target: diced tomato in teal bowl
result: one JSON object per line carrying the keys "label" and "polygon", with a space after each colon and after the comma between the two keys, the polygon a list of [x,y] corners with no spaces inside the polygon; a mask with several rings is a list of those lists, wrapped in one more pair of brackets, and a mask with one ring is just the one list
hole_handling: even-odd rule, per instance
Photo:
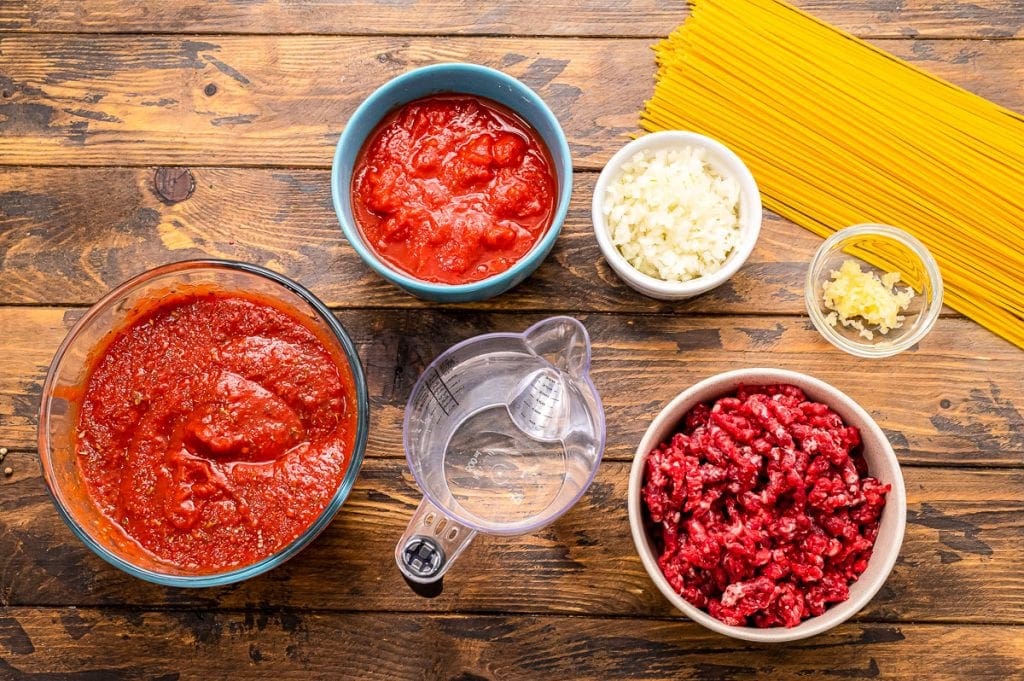
{"label": "diced tomato in teal bowl", "polygon": [[355,111],[339,139],[332,168],[332,201],[345,237],[361,259],[382,277],[414,296],[438,302],[467,302],[487,299],[513,288],[533,273],[552,249],[567,213],[572,187],[572,161],[565,135],[553,112],[533,90],[504,72],[473,64],[451,63],[421,67],[396,77],[373,92]]}

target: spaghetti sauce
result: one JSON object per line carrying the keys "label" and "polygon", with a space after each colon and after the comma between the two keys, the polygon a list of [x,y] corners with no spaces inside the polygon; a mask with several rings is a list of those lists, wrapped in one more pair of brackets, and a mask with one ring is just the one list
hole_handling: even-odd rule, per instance
{"label": "spaghetti sauce", "polygon": [[508,269],[531,249],[552,224],[557,193],[551,156],[536,132],[512,111],[494,101],[465,95],[446,94],[414,100],[386,116],[372,133],[357,157],[353,175],[352,200],[354,217],[366,241],[378,256],[395,268],[420,280],[449,284],[476,282]]}
{"label": "spaghetti sauce", "polygon": [[78,419],[77,461],[89,494],[106,517],[136,542],[140,550],[184,570],[205,574],[255,562],[283,548],[309,527],[331,501],[350,463],[356,432],[357,407],[353,378],[346,359],[331,349],[307,321],[256,295],[211,291],[168,295],[141,308],[93,360]]}

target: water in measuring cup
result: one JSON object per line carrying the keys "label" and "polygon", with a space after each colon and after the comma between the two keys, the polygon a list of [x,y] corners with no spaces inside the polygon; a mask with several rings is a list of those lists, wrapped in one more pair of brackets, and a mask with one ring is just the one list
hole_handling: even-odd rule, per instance
{"label": "water in measuring cup", "polygon": [[529,532],[564,513],[590,483],[603,449],[604,424],[598,396],[586,375],[588,341],[582,325],[568,318],[553,318],[537,324],[524,334],[493,334],[477,337],[454,347],[434,361],[420,377],[408,402],[404,427],[404,444],[412,473],[432,503],[456,520],[483,532],[510,534]]}
{"label": "water in measuring cup", "polygon": [[488,527],[528,524],[553,512],[569,475],[564,434],[570,427],[571,400],[579,394],[566,386],[567,378],[551,365],[535,357],[508,351],[465,355],[441,362],[429,372],[413,410],[419,416],[410,423],[412,438],[422,452],[443,448],[443,457],[416,457],[423,468],[423,479],[438,501],[456,514]]}
{"label": "water in measuring cup", "polygon": [[444,478],[452,499],[465,511],[486,524],[515,524],[542,516],[558,497],[566,478],[566,448],[560,440],[542,441],[525,434],[513,420],[506,404],[499,404],[485,408],[471,415],[459,424],[447,444],[444,462]]}
{"label": "water in measuring cup", "polygon": [[533,531],[555,520],[572,506],[590,485],[604,449],[605,425],[599,396],[589,377],[590,345],[587,331],[579,321],[568,317],[551,317],[535,324],[521,334],[499,333],[481,335],[456,344],[433,361],[417,380],[407,403],[403,427],[403,442],[410,469],[425,496],[396,547],[395,560],[405,578],[419,584],[436,583],[477,533],[516,535]]}

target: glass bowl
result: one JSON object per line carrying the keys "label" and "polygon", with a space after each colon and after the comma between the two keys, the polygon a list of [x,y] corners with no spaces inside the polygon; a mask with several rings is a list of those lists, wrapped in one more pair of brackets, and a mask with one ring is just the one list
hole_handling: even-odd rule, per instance
{"label": "glass bowl", "polygon": [[[68,334],[55,355],[42,390],[38,433],[40,461],[47,486],[58,512],[77,537],[104,560],[130,574],[150,582],[177,587],[207,587],[233,583],[261,574],[294,556],[326,528],[350,492],[360,469],[368,433],[368,398],[364,373],[355,348],[342,326],[316,297],[291,279],[257,266],[221,260],[198,260],[175,263],[149,270],[117,287],[89,309]],[[249,564],[217,572],[191,573],[140,550],[135,541],[101,513],[88,494],[77,463],[75,443],[80,402],[90,370],[90,356],[132,313],[139,304],[161,295],[188,290],[199,285],[203,290],[242,291],[267,297],[310,322],[323,333],[318,334],[337,357],[346,359],[356,393],[357,411],[355,443],[340,484],[321,514],[297,537],[275,553]]]}
{"label": "glass bowl", "polygon": [[[805,287],[805,303],[813,325],[825,339],[837,347],[853,355],[868,358],[880,358],[894,355],[915,345],[932,329],[942,308],[943,284],[938,265],[924,245],[914,237],[892,226],[877,224],[862,224],[843,229],[828,237],[815,254],[808,269]],[[914,294],[907,308],[900,313],[904,318],[901,326],[882,334],[868,327],[873,332],[871,340],[863,337],[858,329],[845,326],[840,322],[829,324],[828,315],[832,311],[824,306],[823,285],[831,279],[831,273],[839,269],[846,260],[853,260],[863,270],[874,273],[879,277],[889,272],[899,272],[901,277],[896,286],[900,289],[910,287]]]}

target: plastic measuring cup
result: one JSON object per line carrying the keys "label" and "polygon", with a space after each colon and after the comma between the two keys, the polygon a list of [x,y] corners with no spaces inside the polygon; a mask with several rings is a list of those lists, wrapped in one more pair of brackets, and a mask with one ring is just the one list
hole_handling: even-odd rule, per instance
{"label": "plastic measuring cup", "polygon": [[587,489],[597,470],[605,445],[605,420],[600,398],[589,377],[590,341],[584,325],[570,317],[554,317],[539,322],[522,334],[504,333],[483,334],[457,344],[438,356],[419,378],[409,398],[404,419],[404,444],[408,465],[425,496],[396,547],[396,563],[406,578],[421,585],[438,581],[478,532],[501,535],[527,534],[550,523],[567,511]]}

